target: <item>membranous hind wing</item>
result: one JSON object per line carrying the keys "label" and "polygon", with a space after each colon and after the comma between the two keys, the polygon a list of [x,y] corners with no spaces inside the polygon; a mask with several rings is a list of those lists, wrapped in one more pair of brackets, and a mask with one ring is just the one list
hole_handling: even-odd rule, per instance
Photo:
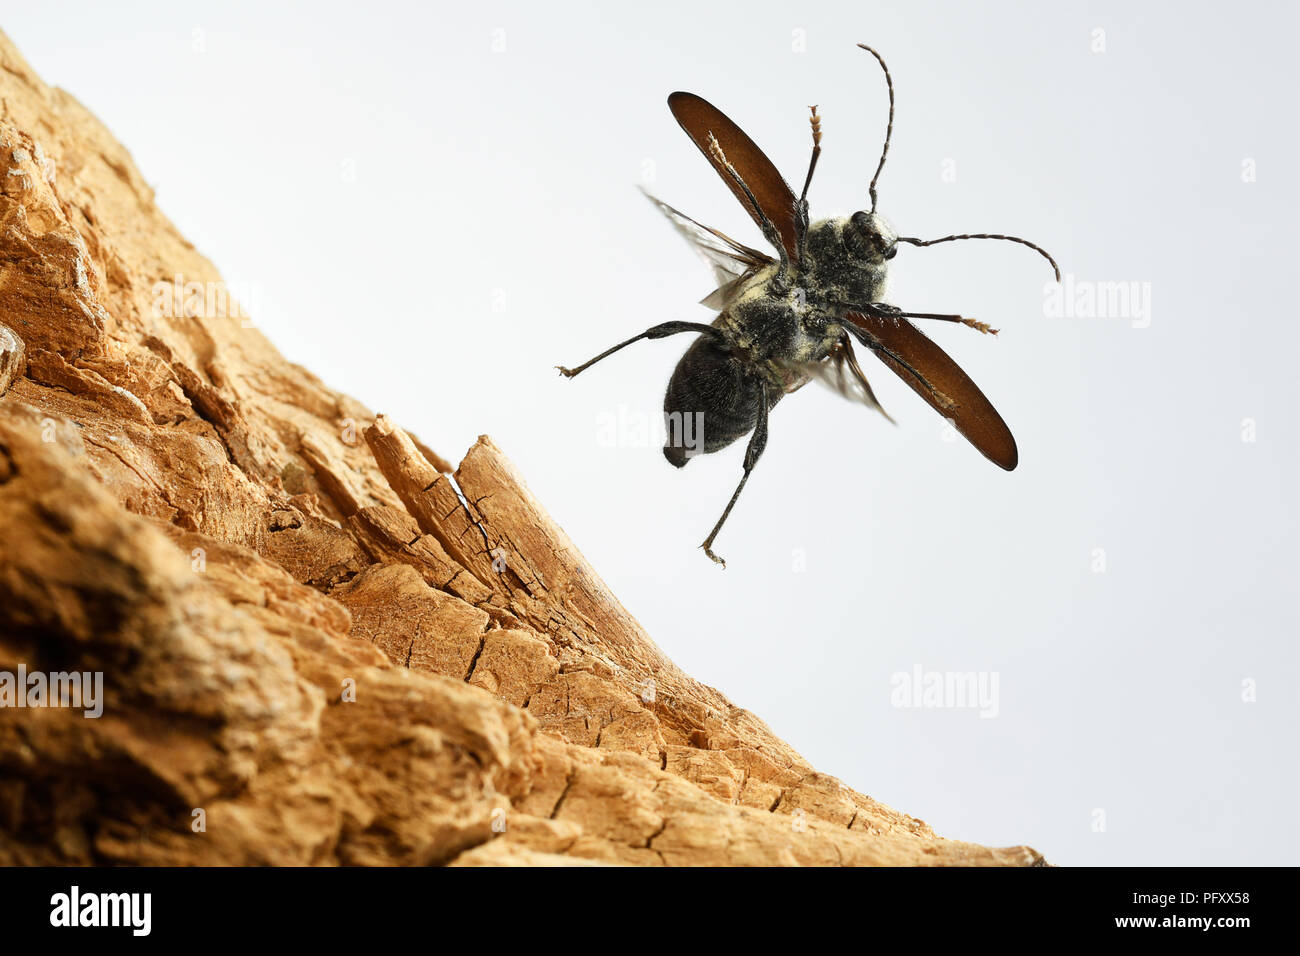
{"label": "membranous hind wing", "polygon": [[730,238],[721,232],[699,223],[642,189],[643,194],[661,211],[713,271],[718,288],[702,301],[703,305],[722,311],[734,291],[760,269],[773,262],[770,257]]}
{"label": "membranous hind wing", "polygon": [[830,350],[826,357],[818,361],[792,363],[785,366],[792,381],[788,391],[796,390],[808,381],[815,381],[852,402],[862,404],[877,411],[889,421],[896,424],[879,402],[870,384],[858,363],[848,334],[844,333],[843,337]]}
{"label": "membranous hind wing", "polygon": [[969,376],[935,343],[905,319],[891,316],[877,317],[851,311],[846,317],[857,337],[924,400],[944,417],[987,458],[1005,470],[1013,470],[1018,462],[1018,450],[1013,436],[1000,415]]}
{"label": "membranous hind wing", "polygon": [[864,373],[858,363],[849,337],[846,333],[841,340],[834,346],[826,359],[815,366],[815,378],[851,401],[860,403],[877,411],[889,421],[896,424],[880,403]]}
{"label": "membranous hind wing", "polygon": [[754,196],[762,212],[775,227],[780,235],[787,254],[792,262],[797,259],[796,236],[796,199],[790,188],[771,161],[740,128],[709,102],[694,94],[676,91],[668,97],[668,104],[673,115],[757,224],[762,224],[760,215],[731,175],[721,164],[710,148],[710,133],[716,139],[726,158],[739,174]]}

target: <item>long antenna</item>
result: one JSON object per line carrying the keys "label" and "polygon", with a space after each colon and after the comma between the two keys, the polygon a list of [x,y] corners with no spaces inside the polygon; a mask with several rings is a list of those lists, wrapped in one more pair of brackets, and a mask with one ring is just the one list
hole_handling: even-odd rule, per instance
{"label": "long antenna", "polygon": [[988,239],[1009,241],[1021,244],[1034,250],[1042,256],[1052,265],[1057,283],[1061,282],[1061,275],[1059,267],[1053,257],[1043,248],[1025,239],[1012,236],[988,234],[966,234],[964,235],[952,235],[932,240],[925,241],[913,238],[899,237],[896,242],[908,243],[917,246],[928,246],[956,240],[977,239]]}
{"label": "long antenna", "polygon": [[871,212],[875,212],[877,205],[877,194],[876,185],[884,165],[890,144],[894,119],[895,103],[894,89],[890,72],[885,62],[879,53],[867,45],[859,43],[858,46],[872,55],[879,63],[884,72],[887,84],[890,104],[887,130],[884,144],[878,165],[869,187],[869,194],[871,201]]}
{"label": "long antenna", "polygon": [[809,107],[811,115],[810,120],[813,142],[813,148],[806,178],[800,198],[801,203],[806,201],[809,188],[821,151],[821,119],[817,112],[818,108],[815,104]]}

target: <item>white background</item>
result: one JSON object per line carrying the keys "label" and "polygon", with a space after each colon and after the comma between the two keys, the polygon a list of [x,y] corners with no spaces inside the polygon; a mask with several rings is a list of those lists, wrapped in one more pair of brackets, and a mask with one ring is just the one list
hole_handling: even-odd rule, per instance
{"label": "white background", "polygon": [[[1282,4],[794,3],[658,3],[608,11],[577,5],[575,4],[6,3],[1,24],[43,78],[74,93],[129,147],[165,211],[232,282],[252,284],[255,319],[286,354],[457,459],[481,432],[490,434],[627,605],[678,664],[764,718],[818,768],[959,838],[997,845],[1030,843],[1059,864],[1288,863],[1300,848],[1295,810],[1297,717],[1296,320],[1291,278],[1296,259],[1295,13]],[[673,206],[756,245],[762,238],[665,109],[669,91],[695,90],[731,114],[797,185],[808,161],[807,104],[821,105],[826,147],[811,196],[814,217],[863,208],[888,108],[881,72],[855,41],[872,43],[890,62],[899,96],[894,145],[880,185],[880,209],[904,235],[1010,231],[1046,245],[1077,280],[1150,283],[1151,319],[1045,317],[1046,263],[1014,244],[973,242],[899,251],[892,299],[912,310],[963,311],[1004,329],[997,340],[960,328],[927,328],[983,387],[1017,435],[1022,464],[1008,475],[944,434],[943,421],[869,355],[862,362],[898,427],[821,389],[807,388],[774,411],[768,450],[717,545],[730,564],[721,572],[697,549],[739,478],[743,444],[675,471],[635,425],[656,420],[665,382],[689,337],[640,344],[569,382],[554,373],[660,321],[710,318],[695,302],[711,289],[709,274],[634,187],[642,181]],[[1000,713],[891,707],[891,675],[914,668],[997,673]],[[600,427],[622,408],[627,426],[607,448]]]}

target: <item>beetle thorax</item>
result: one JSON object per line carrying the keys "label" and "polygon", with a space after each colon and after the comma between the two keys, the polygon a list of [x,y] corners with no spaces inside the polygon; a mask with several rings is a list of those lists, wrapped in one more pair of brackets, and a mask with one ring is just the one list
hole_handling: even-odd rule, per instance
{"label": "beetle thorax", "polygon": [[[718,324],[725,330],[734,349],[756,368],[765,370],[771,362],[778,365],[816,362],[823,358],[840,335],[837,313],[818,300],[799,282],[775,283],[776,265],[760,272],[719,317]],[[771,383],[783,389],[788,383],[778,375]]]}
{"label": "beetle thorax", "polygon": [[806,257],[801,269],[810,294],[839,306],[861,305],[883,301],[887,284],[888,258],[892,258],[897,236],[882,218],[872,213],[859,213],[852,217],[841,217],[822,220],[811,225],[808,233]]}

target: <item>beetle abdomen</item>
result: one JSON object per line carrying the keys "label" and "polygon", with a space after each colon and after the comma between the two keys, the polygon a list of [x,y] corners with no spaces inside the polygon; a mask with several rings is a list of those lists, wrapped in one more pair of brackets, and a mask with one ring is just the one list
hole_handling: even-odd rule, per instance
{"label": "beetle abdomen", "polygon": [[[711,337],[703,336],[696,340],[678,362],[668,385],[664,401],[664,411],[667,436],[663,454],[675,467],[683,467],[692,456],[714,452],[728,446],[751,431],[759,420],[760,382],[756,374]],[[769,408],[783,395],[779,390],[770,390]]]}

